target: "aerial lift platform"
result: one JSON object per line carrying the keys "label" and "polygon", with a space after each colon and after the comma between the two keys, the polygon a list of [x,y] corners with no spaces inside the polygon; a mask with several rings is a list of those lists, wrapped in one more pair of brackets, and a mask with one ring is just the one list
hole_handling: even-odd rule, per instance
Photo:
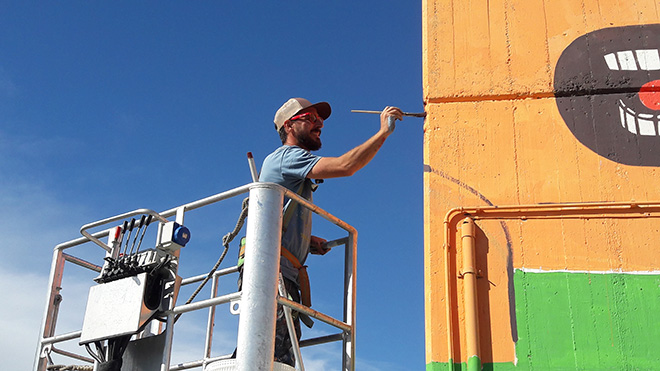
{"label": "aerial lift platform", "polygon": [[[57,245],[54,250],[48,286],[47,299],[34,364],[33,371],[60,370],[112,370],[120,362],[122,371],[168,371],[194,369],[209,371],[232,370],[295,370],[291,366],[273,361],[276,305],[284,305],[289,332],[293,331],[292,311],[299,311],[340,331],[333,334],[298,341],[291,335],[296,362],[296,370],[305,370],[300,348],[334,342],[341,342],[341,370],[355,370],[355,327],[357,232],[353,227],[278,184],[255,182],[161,212],[145,209],[139,209],[85,225],[80,230],[82,237]],[[283,198],[291,199],[342,229],[348,235],[327,243],[329,247],[345,245],[343,295],[343,316],[340,320],[288,299],[279,272]],[[248,193],[249,200],[242,290],[219,295],[218,278],[238,273],[238,266],[214,270],[210,273],[181,278],[179,274],[179,251],[190,240],[191,232],[184,223],[186,214]],[[73,264],[99,274],[90,284],[89,295],[81,329],[64,333],[56,332],[62,298],[64,269],[67,264]],[[198,358],[171,365],[175,324],[179,316],[208,309],[204,346]],[[231,313],[238,315],[238,330],[235,354],[212,355],[213,331],[216,319],[216,306],[227,304]],[[177,296],[181,288],[208,279],[212,282],[210,298],[177,305]],[[156,240],[153,248],[141,249],[147,226],[157,224]],[[85,259],[69,254],[67,250],[74,247],[95,258]],[[61,344],[75,342],[77,351],[64,350]]]}

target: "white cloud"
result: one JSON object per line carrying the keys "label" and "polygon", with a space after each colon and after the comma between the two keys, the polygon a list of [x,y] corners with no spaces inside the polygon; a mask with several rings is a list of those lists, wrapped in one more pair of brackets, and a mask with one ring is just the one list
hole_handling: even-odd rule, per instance
{"label": "white cloud", "polygon": [[[19,271],[0,266],[0,287],[3,287],[3,304],[0,308],[0,327],[2,331],[0,338],[0,347],[6,355],[11,353],[12,357],[3,357],[3,368],[11,370],[28,370],[32,368],[39,337],[39,333],[45,310],[48,280],[47,271],[43,274],[39,274],[25,270]],[[87,280],[78,281],[74,279],[66,281],[61,292],[63,298],[56,326],[56,334],[61,334],[80,329],[82,324],[82,315],[86,304],[87,294],[91,281]],[[58,348],[76,352],[86,355],[85,350],[77,346],[77,341],[73,340],[65,343],[59,344]],[[54,355],[56,361],[64,358]]]}
{"label": "white cloud", "polygon": [[304,348],[302,349],[303,358],[303,362],[306,370],[313,371],[317,370],[322,371],[327,371],[342,370],[342,356],[340,343],[335,344],[327,344]]}
{"label": "white cloud", "polygon": [[0,264],[9,264],[18,271],[30,271],[48,275],[53,248],[56,244],[79,237],[77,230],[83,223],[88,221],[89,209],[76,204],[74,200],[63,200],[55,193],[53,185],[39,172],[35,173],[35,169],[45,166],[42,162],[63,145],[67,145],[67,141],[58,139],[21,138],[0,132],[0,211],[0,233],[3,237],[0,244],[4,257]]}
{"label": "white cloud", "polygon": [[380,371],[384,370],[393,371],[405,371],[409,370],[408,368],[404,369],[384,360],[368,360],[358,357],[356,363],[356,369],[363,371]]}
{"label": "white cloud", "polygon": [[47,278],[33,273],[18,273],[9,271],[0,267],[0,287],[3,287],[3,299],[0,308],[0,328],[2,328],[2,335],[0,335],[0,348],[5,355],[3,359],[3,369],[12,370],[27,370],[31,369],[37,346],[39,329],[44,308],[44,301],[46,293]]}
{"label": "white cloud", "polygon": [[7,263],[24,270],[42,272],[49,269],[53,248],[57,244],[73,238],[77,238],[77,232],[87,212],[83,208],[68,204],[59,200],[42,186],[21,182],[16,182],[10,185],[0,182],[0,233],[3,237],[0,243],[5,259],[0,264]]}
{"label": "white cloud", "polygon": [[[42,182],[37,174],[32,174],[26,156],[42,148],[50,152],[58,145],[38,140],[23,140],[0,133],[0,211],[0,233],[3,237],[0,243],[4,258],[0,260],[0,285],[3,289],[3,299],[0,308],[0,350],[12,357],[3,357],[3,369],[18,370],[28,370],[32,368],[45,307],[48,278],[53,247],[57,244],[76,237],[80,218],[85,218],[86,210],[72,202],[63,202]],[[84,310],[87,289],[90,281],[78,282],[74,279],[71,283],[67,281],[63,291],[62,311],[57,326],[58,333],[79,329],[82,321],[75,313]],[[75,269],[67,268],[68,273],[75,277],[80,273]],[[70,345],[61,346],[66,350]]]}

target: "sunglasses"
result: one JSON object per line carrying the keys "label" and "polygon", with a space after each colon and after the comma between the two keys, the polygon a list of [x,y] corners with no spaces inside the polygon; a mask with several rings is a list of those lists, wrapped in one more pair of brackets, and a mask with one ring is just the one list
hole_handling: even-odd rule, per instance
{"label": "sunglasses", "polygon": [[308,113],[303,113],[292,117],[287,121],[305,120],[310,122],[314,124],[318,124],[323,123],[324,120],[316,114],[312,112],[306,112]]}

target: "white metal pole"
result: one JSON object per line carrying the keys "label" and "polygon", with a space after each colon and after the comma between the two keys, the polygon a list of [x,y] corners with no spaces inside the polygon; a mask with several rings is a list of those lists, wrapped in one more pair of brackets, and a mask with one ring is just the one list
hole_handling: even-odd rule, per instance
{"label": "white metal pole", "polygon": [[[166,316],[165,340],[160,371],[169,371],[171,360],[171,353],[173,341],[175,319],[175,315],[171,312]],[[176,209],[175,217],[175,221],[181,225],[184,225],[184,219],[186,210],[185,206],[181,206]],[[175,298],[179,295],[176,291],[176,284],[174,284],[174,288],[168,309],[171,311],[176,305]],[[180,250],[176,250],[173,254],[177,260],[174,269],[174,274],[177,278],[178,268],[178,259],[180,255]],[[158,234],[158,244],[160,242],[163,223],[159,223]]]}
{"label": "white metal pole", "polygon": [[65,260],[63,256],[62,248],[55,248],[53,254],[49,279],[49,290],[47,296],[47,300],[42,323],[39,335],[40,338],[36,353],[35,361],[33,367],[33,371],[46,371],[47,359],[41,357],[43,348],[43,338],[54,336],[55,326],[57,319],[55,314],[60,300],[59,293],[61,289],[63,271]]}
{"label": "white metal pole", "polygon": [[[294,353],[295,365],[296,371],[305,371],[302,359],[302,357],[295,327],[293,320],[292,309],[284,304],[283,309],[285,316],[287,326],[289,335]],[[281,274],[280,272],[279,281],[279,295],[282,297],[289,297]]]}
{"label": "white metal pole", "polygon": [[356,285],[357,255],[357,231],[350,231],[345,252],[345,275],[344,282],[345,288],[344,292],[345,296],[344,307],[344,321],[351,326],[351,332],[344,337],[343,345],[343,355],[342,359],[343,365],[342,371],[355,371],[355,365],[356,317]]}
{"label": "white metal pole", "polygon": [[247,155],[248,158],[248,162],[253,182],[257,182],[259,181],[259,177],[255,162],[253,156],[251,152],[248,152]]}
{"label": "white metal pole", "polygon": [[[216,306],[210,306],[209,309],[207,324],[207,330],[206,334],[205,343],[204,360],[210,359],[211,355],[211,350],[213,337],[213,333],[215,321]],[[211,289],[211,298],[217,297],[218,293],[218,276],[214,274]]]}
{"label": "white metal pole", "polygon": [[279,270],[282,220],[283,192],[279,186],[266,183],[262,184],[256,183],[251,186],[246,236],[246,246],[242,285],[241,310],[238,333],[237,350],[237,371],[249,371],[262,370],[269,371],[273,369],[275,327],[276,323],[276,307],[277,285]]}

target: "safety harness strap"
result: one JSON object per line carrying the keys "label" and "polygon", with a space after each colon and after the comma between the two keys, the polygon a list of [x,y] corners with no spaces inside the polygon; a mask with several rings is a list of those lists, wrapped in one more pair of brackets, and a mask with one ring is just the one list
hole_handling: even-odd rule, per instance
{"label": "safety harness strap", "polygon": [[[285,233],[289,225],[293,215],[298,206],[298,203],[290,199],[289,198],[289,202],[283,215],[282,230],[282,234]],[[303,180],[302,184],[301,184],[296,193],[302,197],[302,194],[306,180]]]}
{"label": "safety harness strap", "polygon": [[[285,248],[281,246],[281,255],[289,261],[298,271],[298,279],[300,288],[301,296],[301,303],[308,307],[311,307],[311,288],[307,271],[307,266],[303,266],[295,256],[289,251]],[[245,246],[244,239],[242,239],[240,248],[239,253],[239,266],[243,266],[245,251]]]}
{"label": "safety harness strap", "polygon": [[285,257],[298,271],[298,279],[300,287],[302,305],[303,304],[308,307],[311,307],[311,290],[308,273],[307,272],[307,266],[303,266],[299,261],[292,253],[282,246],[281,249],[281,256]]}
{"label": "safety harness strap", "polygon": [[[285,247],[281,246],[281,256],[285,257],[298,271],[298,278],[301,296],[301,300],[302,304],[308,307],[311,307],[311,289],[309,280],[309,276],[307,272],[307,266],[303,266],[295,256],[288,250]],[[292,218],[294,212],[298,206],[297,202],[290,200],[283,215],[282,234],[285,233]],[[245,237],[241,238],[238,263],[239,268],[243,265],[245,252]],[[296,192],[301,197],[306,180],[305,179]]]}

